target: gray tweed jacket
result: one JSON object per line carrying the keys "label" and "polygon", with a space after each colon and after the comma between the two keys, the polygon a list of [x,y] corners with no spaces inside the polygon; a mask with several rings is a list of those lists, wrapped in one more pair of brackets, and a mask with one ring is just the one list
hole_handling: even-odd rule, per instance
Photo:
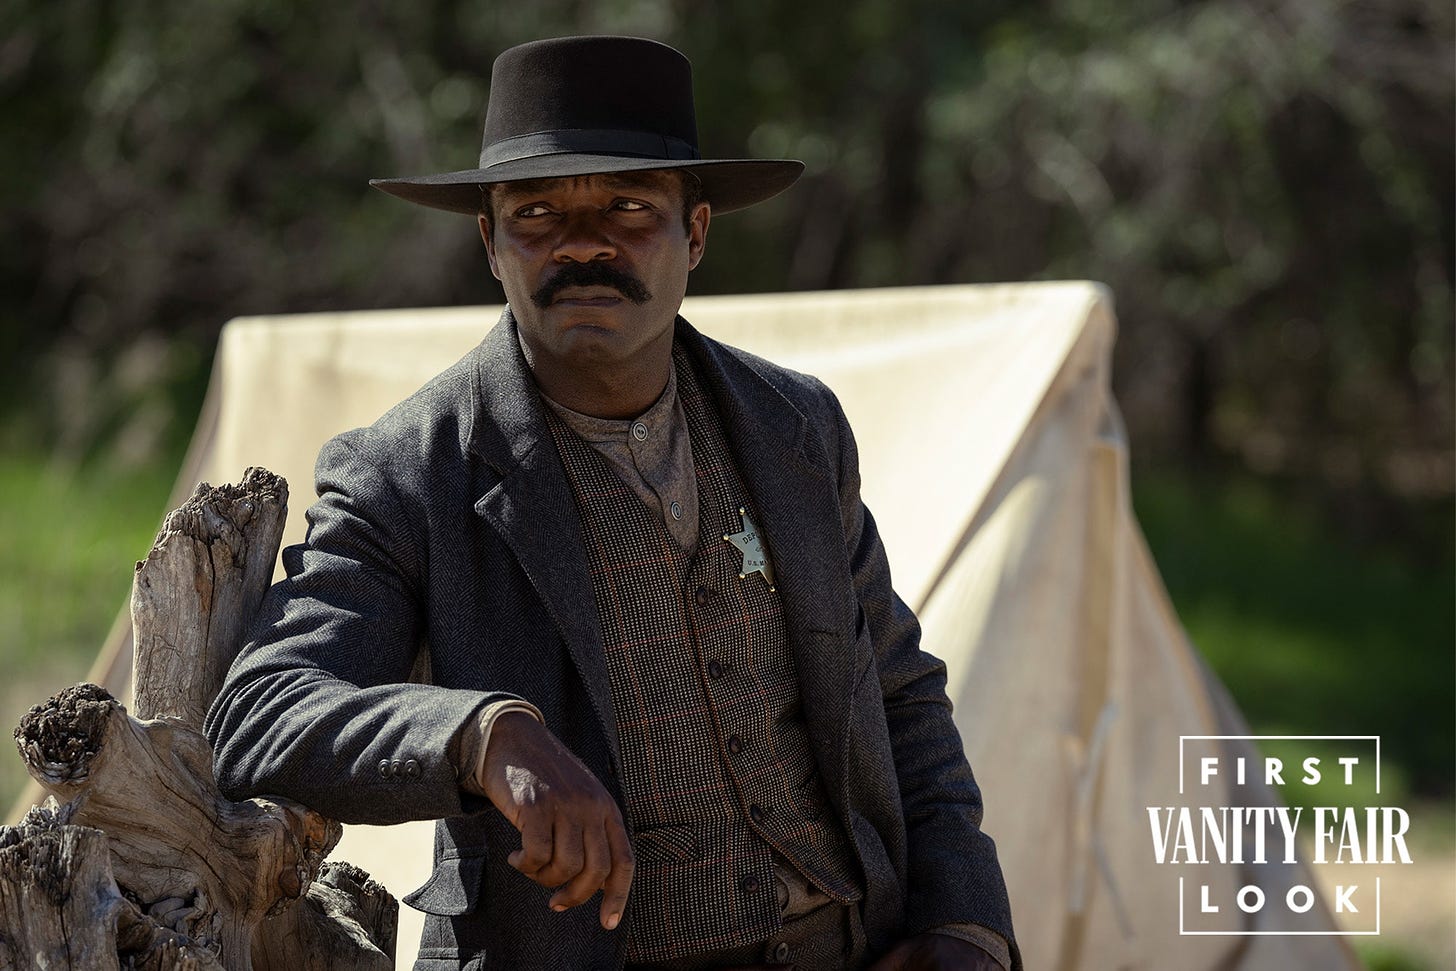
{"label": "gray tweed jacket", "polygon": [[[536,703],[550,728],[622,801],[615,719],[578,515],[508,312],[475,350],[370,426],[337,436],[320,451],[307,540],[284,551],[285,578],[274,586],[206,721],[222,791],[235,798],[272,793],[289,797],[346,822],[381,824],[438,819],[433,877],[407,901],[428,914],[417,970],[538,966],[585,969],[621,967],[623,931],[604,932],[591,903],[558,915],[545,906],[549,894],[505,863],[520,837],[496,810],[459,789],[451,740],[485,703],[512,696]],[[679,317],[677,331],[722,415],[726,435],[760,511],[801,682],[802,709],[825,786],[864,874],[863,920],[873,955],[905,935],[947,923],[975,922],[1013,938],[1005,886],[991,839],[980,831],[981,799],[952,720],[942,663],[919,650],[918,622],[892,589],[885,552],[860,495],[856,449],[841,407],[823,383],[705,338]],[[431,684],[407,683],[421,651],[426,652]]]}

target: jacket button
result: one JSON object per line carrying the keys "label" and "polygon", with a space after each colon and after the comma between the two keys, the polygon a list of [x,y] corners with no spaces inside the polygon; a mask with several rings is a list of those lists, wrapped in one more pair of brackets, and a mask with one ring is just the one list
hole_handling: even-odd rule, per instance
{"label": "jacket button", "polygon": [[745,892],[754,893],[760,888],[761,884],[757,876],[750,874],[742,879],[740,886]]}
{"label": "jacket button", "polygon": [[722,664],[716,660],[710,660],[707,666],[707,671],[710,677],[715,680],[721,679],[725,675],[725,670]]}
{"label": "jacket button", "polygon": [[727,747],[730,753],[735,754],[740,754],[744,747],[742,740],[738,736],[734,735],[728,738],[727,743]]}
{"label": "jacket button", "polygon": [[789,956],[790,948],[786,942],[780,942],[775,948],[773,952],[774,960],[781,962],[786,961]]}
{"label": "jacket button", "polygon": [[384,759],[379,762],[378,767],[378,771],[381,777],[387,778],[391,777],[392,769],[390,760]]}
{"label": "jacket button", "polygon": [[404,763],[400,760],[395,759],[391,763],[391,776],[399,777],[404,774]]}
{"label": "jacket button", "polygon": [[767,811],[759,805],[755,804],[750,806],[749,811],[750,818],[756,823],[762,823],[766,817]]}
{"label": "jacket button", "polygon": [[705,586],[698,586],[695,592],[694,598],[697,605],[703,606],[709,603],[713,596],[713,591],[709,588]]}
{"label": "jacket button", "polygon": [[420,766],[416,760],[410,759],[405,762],[405,774],[407,778],[414,779],[418,778],[421,774]]}

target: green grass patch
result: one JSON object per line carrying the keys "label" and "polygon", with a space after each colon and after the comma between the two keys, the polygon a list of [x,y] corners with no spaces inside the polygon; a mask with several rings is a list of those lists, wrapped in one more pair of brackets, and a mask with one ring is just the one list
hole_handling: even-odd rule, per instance
{"label": "green grass patch", "polygon": [[177,469],[172,456],[138,469],[120,471],[99,467],[66,468],[36,452],[8,453],[0,464],[0,544],[0,669],[0,717],[6,730],[0,762],[0,814],[8,810],[27,777],[7,737],[27,708],[42,701],[59,688],[83,678],[130,591],[133,564],[149,551]]}
{"label": "green grass patch", "polygon": [[1360,941],[1355,944],[1355,950],[1368,971],[1434,971],[1436,965],[1400,946],[1384,942],[1374,943]]}
{"label": "green grass patch", "polygon": [[[1456,757],[1456,575],[1448,552],[1436,565],[1410,550],[1355,540],[1352,531],[1263,482],[1239,478],[1210,485],[1166,476],[1138,479],[1133,492],[1137,514],[1180,617],[1191,638],[1229,688],[1257,734],[1382,735],[1382,802],[1395,805],[1408,796],[1444,798],[1453,792],[1452,768]],[[1359,804],[1369,794],[1327,781],[1318,794],[1336,804]],[[1310,804],[1305,792],[1295,802]]]}

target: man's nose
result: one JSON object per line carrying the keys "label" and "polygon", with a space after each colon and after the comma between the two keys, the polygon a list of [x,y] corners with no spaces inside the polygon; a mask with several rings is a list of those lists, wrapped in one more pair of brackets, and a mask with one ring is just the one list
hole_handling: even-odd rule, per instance
{"label": "man's nose", "polygon": [[577,212],[569,215],[562,221],[559,236],[552,256],[557,263],[572,262],[584,263],[596,260],[610,260],[616,256],[616,247],[606,229],[599,214],[587,212]]}

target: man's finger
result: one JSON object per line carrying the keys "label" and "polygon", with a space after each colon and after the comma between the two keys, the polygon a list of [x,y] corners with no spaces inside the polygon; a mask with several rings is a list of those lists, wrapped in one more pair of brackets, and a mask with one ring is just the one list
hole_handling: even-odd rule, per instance
{"label": "man's finger", "polygon": [[558,887],[573,879],[581,871],[584,862],[583,833],[581,824],[569,816],[559,815],[556,820],[553,832],[552,858],[535,876],[536,881],[546,887]]}
{"label": "man's finger", "polygon": [[526,813],[521,826],[522,847],[509,855],[508,862],[514,867],[527,876],[536,879],[536,874],[549,863],[552,857],[553,839],[552,829],[549,819],[543,819],[539,813]]}
{"label": "man's finger", "polygon": [[552,898],[549,903],[553,910],[562,911],[585,902],[603,885],[611,868],[611,853],[604,828],[600,825],[586,828],[581,834],[583,856],[581,868]]}
{"label": "man's finger", "polygon": [[602,927],[613,931],[618,925],[625,907],[635,868],[635,857],[620,815],[615,814],[605,822],[607,841],[611,854],[611,868],[604,882],[600,916]]}

